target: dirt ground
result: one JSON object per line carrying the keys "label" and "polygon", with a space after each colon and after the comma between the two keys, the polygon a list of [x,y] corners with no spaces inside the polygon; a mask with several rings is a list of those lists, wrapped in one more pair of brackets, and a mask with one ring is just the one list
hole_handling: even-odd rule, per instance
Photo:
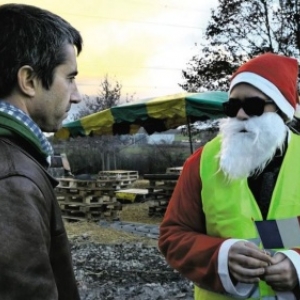
{"label": "dirt ground", "polygon": [[[93,222],[79,222],[67,223],[66,221],[65,225],[70,240],[72,252],[75,273],[81,297],[82,300],[111,300],[174,300],[176,299],[193,300],[193,285],[178,273],[168,266],[164,258],[159,251],[157,245],[157,240],[132,234],[127,232],[110,228],[104,228]],[[163,217],[148,217],[148,202],[133,204],[124,205],[120,215],[120,220],[126,222],[137,222],[141,223],[159,225]]]}
{"label": "dirt ground", "polygon": [[[152,239],[140,237],[132,234],[110,228],[101,227],[95,222],[86,222],[81,221],[79,222],[65,222],[65,226],[70,239],[75,238],[82,235],[88,236],[90,241],[97,243],[103,243],[110,244],[114,243],[131,242],[135,242],[139,241],[145,243],[154,241]],[[120,212],[120,220],[126,222],[135,222],[147,224],[155,224],[159,226],[160,222],[162,221],[162,217],[148,217],[148,206],[147,201],[143,203],[123,204],[123,208]]]}
{"label": "dirt ground", "polygon": [[80,294],[82,300],[143,300],[173,300],[177,299],[192,300],[192,284],[168,266],[156,246],[151,245],[147,245],[142,242],[126,242],[114,244],[102,244],[91,242],[86,235],[71,241],[71,246],[75,276],[77,280]]}

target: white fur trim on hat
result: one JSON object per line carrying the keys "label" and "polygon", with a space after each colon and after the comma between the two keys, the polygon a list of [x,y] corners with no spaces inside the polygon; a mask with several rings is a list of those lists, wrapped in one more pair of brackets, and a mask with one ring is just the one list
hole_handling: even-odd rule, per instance
{"label": "white fur trim on hat", "polygon": [[293,107],[280,91],[273,83],[261,76],[251,72],[243,72],[236,75],[231,82],[229,92],[230,93],[234,86],[240,83],[247,83],[254,86],[273,100],[281,111],[286,115],[289,120],[292,120],[295,111]]}

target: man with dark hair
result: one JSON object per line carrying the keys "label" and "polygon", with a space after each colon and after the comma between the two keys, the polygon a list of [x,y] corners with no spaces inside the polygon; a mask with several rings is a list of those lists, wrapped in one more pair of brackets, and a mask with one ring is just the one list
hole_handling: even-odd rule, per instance
{"label": "man with dark hair", "polygon": [[0,299],[61,300],[71,300],[80,299],[73,270],[71,253],[59,206],[53,188],[58,184],[47,172],[53,151],[50,143],[42,133],[58,131],[72,104],[80,103],[81,98],[75,82],[77,71],[76,57],[82,50],[82,38],[79,32],[59,16],[34,6],[17,4],[0,5],[0,156],[1,160],[0,171]]}
{"label": "man with dark hair", "polygon": [[218,136],[196,151],[185,163],[160,228],[159,248],[171,266],[195,283],[194,294],[196,300],[262,299],[263,300],[288,300],[299,299],[300,261],[300,230],[299,221],[300,211],[300,136],[292,132],[287,125],[293,118],[298,100],[297,86],[298,72],[298,63],[296,59],[270,53],[265,53],[250,60],[238,68],[231,78],[228,102],[224,103],[224,112],[229,116],[220,122],[220,131]]}

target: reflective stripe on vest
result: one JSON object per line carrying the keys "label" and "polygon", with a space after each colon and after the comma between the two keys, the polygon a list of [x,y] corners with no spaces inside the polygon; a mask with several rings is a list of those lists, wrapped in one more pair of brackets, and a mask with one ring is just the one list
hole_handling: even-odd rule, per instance
{"label": "reflective stripe on vest", "polygon": [[[236,180],[228,181],[219,169],[219,160],[217,157],[220,151],[221,141],[220,135],[215,138],[206,144],[203,150],[200,162],[200,175],[202,183],[202,189],[201,194],[203,210],[205,214],[207,234],[211,236],[228,238],[251,239],[258,238],[254,220],[262,220],[262,215],[255,199],[251,191],[248,186],[247,179]],[[288,218],[300,215],[300,173],[292,170],[300,170],[300,136],[294,134],[290,132],[291,137],[288,146],[276,183],[272,196],[268,213],[267,219],[277,219]],[[214,293],[195,287],[195,299],[207,300],[218,300],[233,299],[232,297]],[[271,297],[270,299],[274,299],[275,292],[264,282],[261,280],[259,288],[260,295],[248,299],[268,299],[263,297]]]}
{"label": "reflective stripe on vest", "polygon": [[[197,290],[195,287],[194,294],[194,299],[197,300],[204,300],[208,299],[215,300],[225,300],[240,299],[244,299],[242,298],[235,298],[224,295],[214,293],[197,287]],[[248,298],[250,299],[269,300],[283,300],[294,299],[296,300],[295,296],[291,293],[288,293],[291,295],[286,295],[284,298],[276,296],[277,295],[271,296],[264,296],[260,298],[255,297],[255,295],[252,295],[256,298]]]}

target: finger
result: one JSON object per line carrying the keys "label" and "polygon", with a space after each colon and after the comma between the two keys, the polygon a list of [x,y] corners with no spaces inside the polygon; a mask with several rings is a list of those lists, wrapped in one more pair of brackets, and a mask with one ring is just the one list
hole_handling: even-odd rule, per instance
{"label": "finger", "polygon": [[255,244],[251,242],[246,242],[248,241],[244,242],[244,245],[247,247],[252,248],[258,250],[260,250],[258,246]]}
{"label": "finger", "polygon": [[[261,262],[251,258],[242,255],[240,260],[238,255],[233,259],[228,261],[228,266],[230,271],[236,273],[240,277],[258,277],[264,274],[265,273],[265,269],[263,267],[259,267],[259,265]],[[258,267],[256,267],[257,264]]]}
{"label": "finger", "polygon": [[230,272],[234,277],[237,281],[245,283],[258,283],[260,279],[261,275],[262,277],[264,273],[264,269],[263,268],[255,269],[248,269],[238,265],[234,265],[231,269],[230,267]]}
{"label": "finger", "polygon": [[262,259],[258,258],[261,257],[249,252],[248,252],[244,254],[230,253],[229,254],[229,262],[235,263],[239,265],[243,266],[247,268],[253,269],[258,268],[262,268],[267,267],[270,263],[268,259],[267,262]]}
{"label": "finger", "polygon": [[271,254],[268,250],[264,249],[257,248],[259,247],[255,244],[251,242],[245,242],[245,246],[253,249],[260,252],[268,255],[271,256]]}
{"label": "finger", "polygon": [[283,281],[280,275],[278,274],[267,274],[265,271],[264,276],[264,280],[267,282],[271,282],[275,284],[277,284]]}
{"label": "finger", "polygon": [[242,255],[239,257],[237,257],[237,262],[239,262],[239,264],[245,268],[250,269],[254,269],[263,268],[263,269],[268,266],[268,263],[259,259],[248,256],[242,256]]}
{"label": "finger", "polygon": [[289,259],[286,258],[283,262],[265,268],[264,280],[273,288],[277,290],[290,290],[294,288],[298,282],[298,277],[296,271],[294,267],[289,260]]}
{"label": "finger", "polygon": [[280,253],[276,253],[272,258],[271,261],[272,259],[272,264],[274,265],[278,264],[287,258],[284,254]]}
{"label": "finger", "polygon": [[245,242],[245,246],[251,248],[260,252],[269,256],[271,256],[271,252],[267,251],[269,250],[263,249],[257,248],[259,247],[255,244],[250,242]]}
{"label": "finger", "polygon": [[269,252],[268,252],[264,249],[259,249],[256,245],[252,243],[246,242],[245,245],[243,253],[244,254],[251,257],[255,258],[259,260],[268,263],[263,265],[264,266],[266,266],[272,263],[272,257],[271,257]]}
{"label": "finger", "polygon": [[265,267],[265,272],[266,276],[269,275],[267,276],[271,275],[269,276],[280,275],[283,271],[283,265],[281,268],[281,264],[272,264],[272,265]]}
{"label": "finger", "polygon": [[283,256],[284,258],[282,261],[278,262],[275,264],[273,264],[265,268],[265,271],[266,275],[276,275],[280,276],[284,278],[287,278],[292,276],[292,274],[296,272],[294,267],[290,260],[285,256]]}

